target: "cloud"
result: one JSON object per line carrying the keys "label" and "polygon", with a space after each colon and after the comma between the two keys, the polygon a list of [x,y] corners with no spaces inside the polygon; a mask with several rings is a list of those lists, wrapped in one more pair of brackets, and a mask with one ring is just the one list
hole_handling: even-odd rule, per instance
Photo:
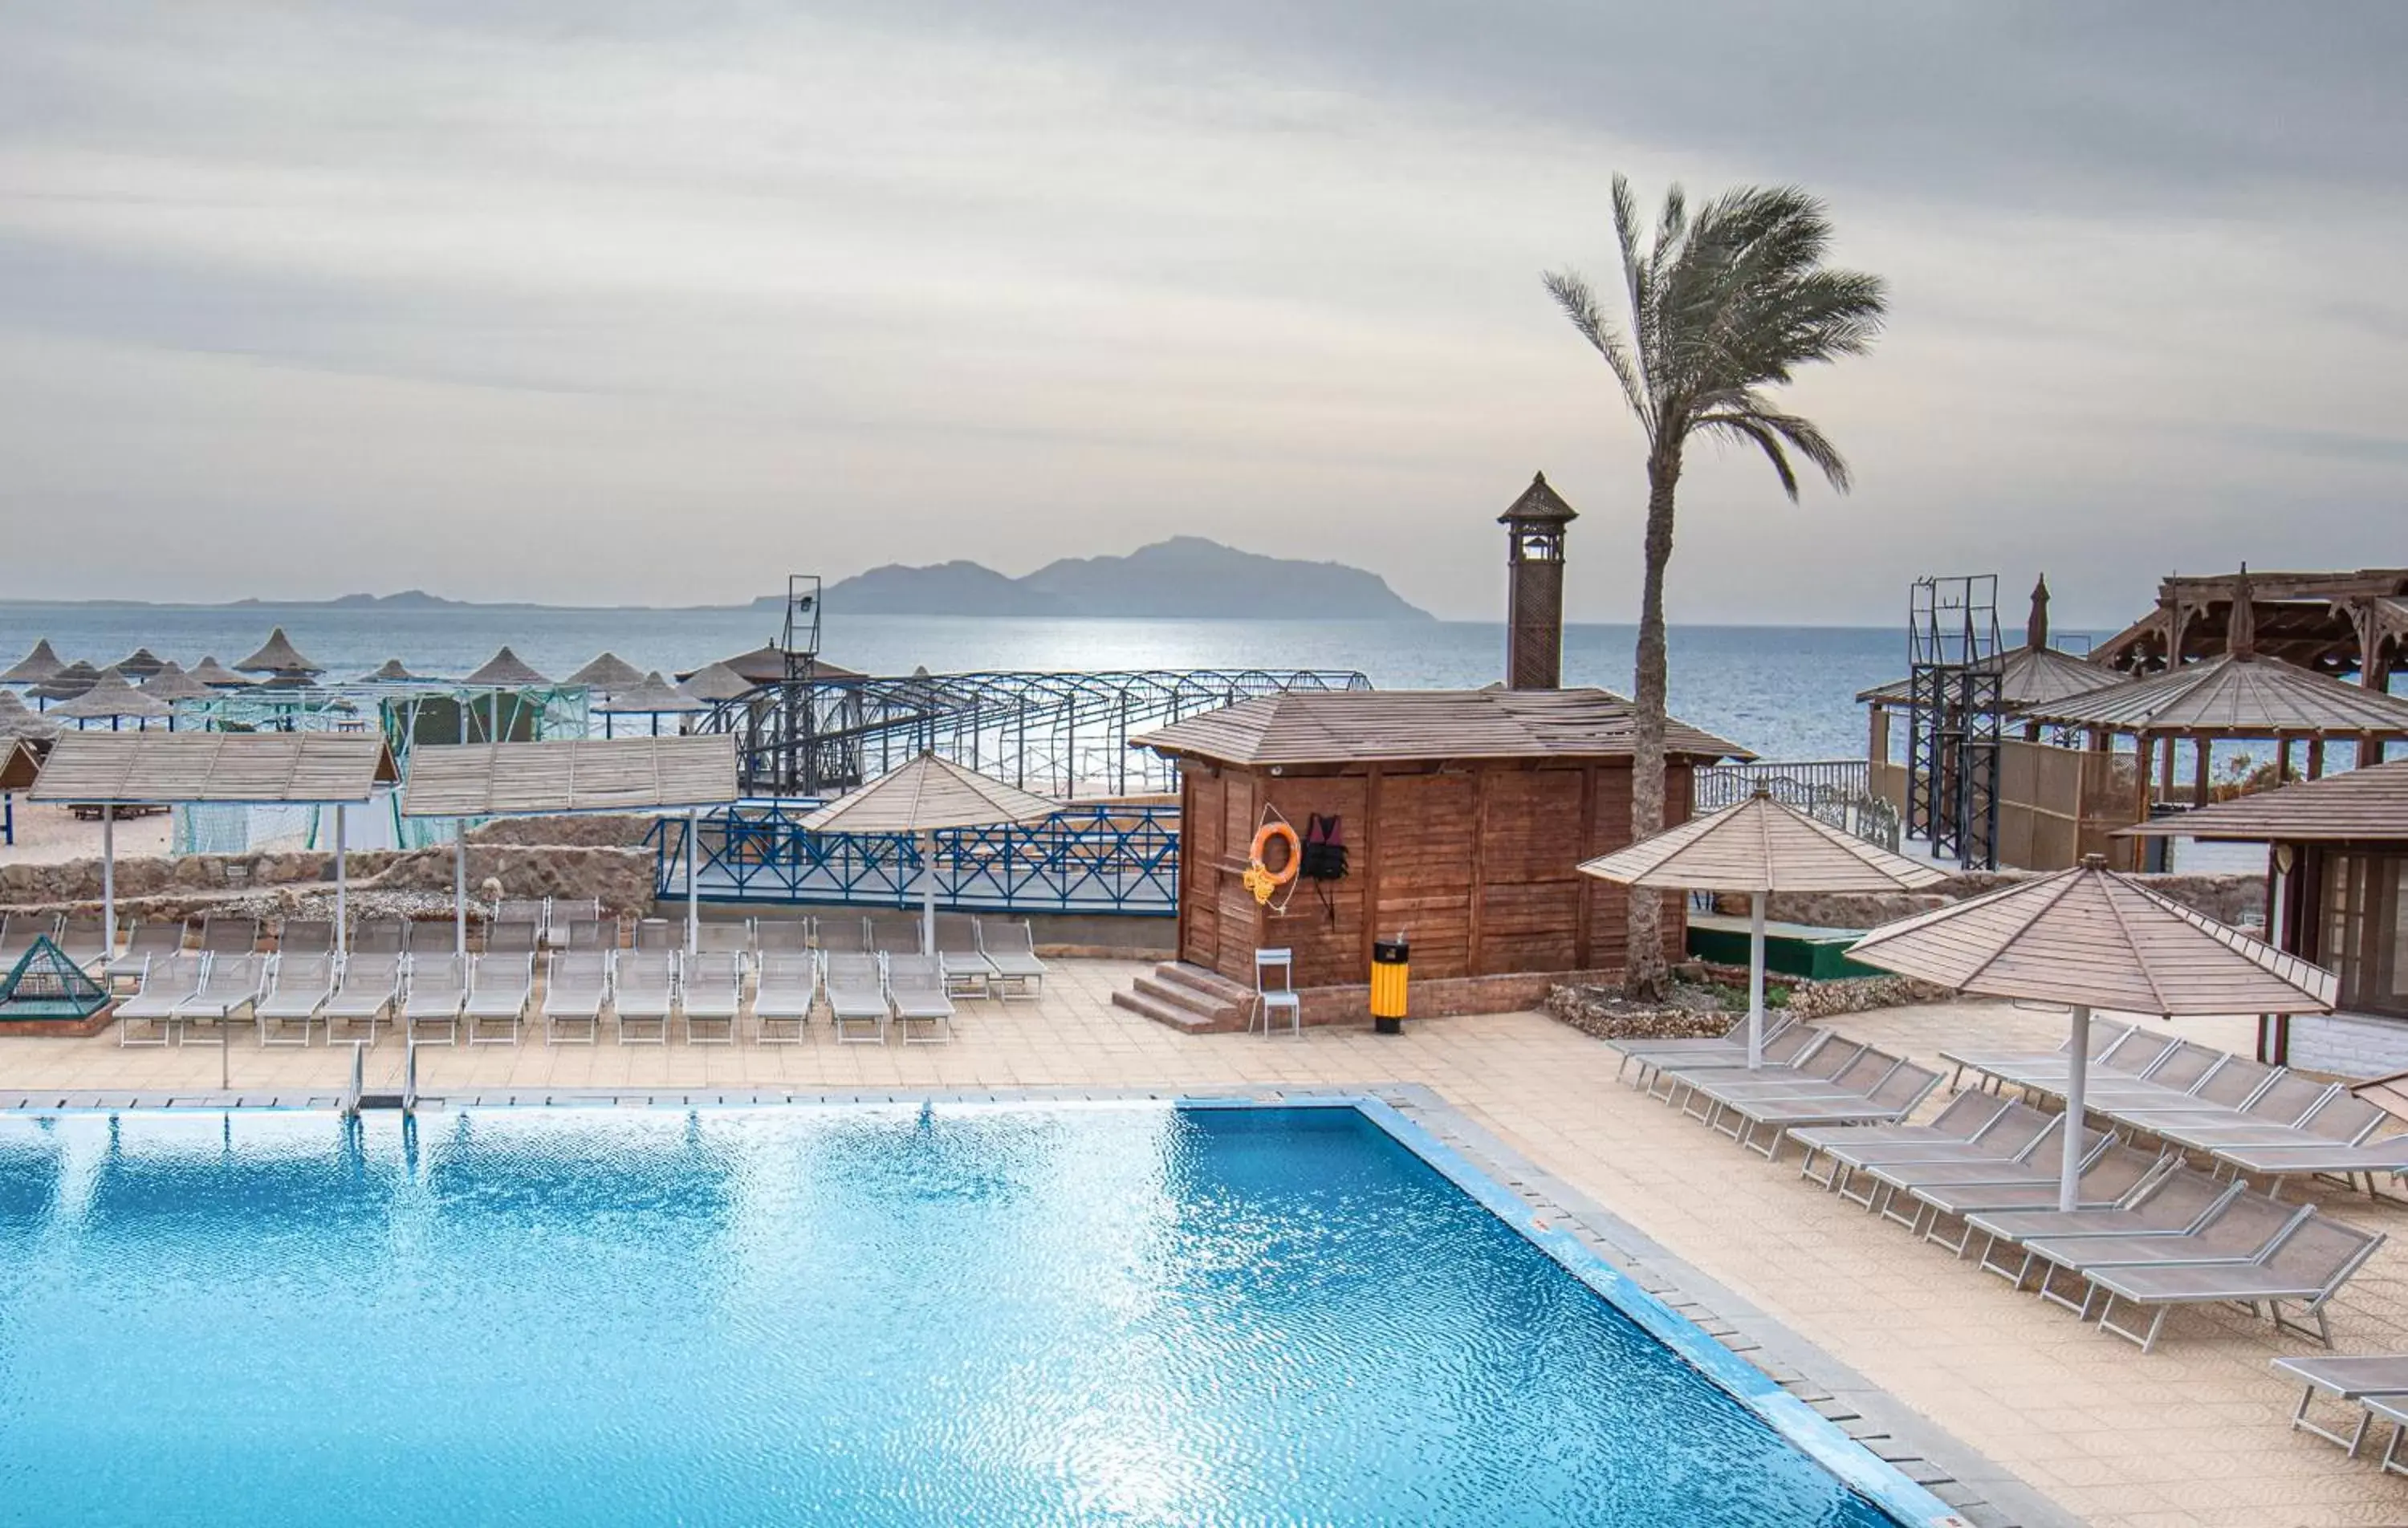
{"label": "cloud", "polygon": [[2389,6],[1696,6],[1096,3],[639,6],[621,0],[204,7],[94,2],[0,14],[0,453],[21,546],[0,594],[328,593],[384,582],[475,596],[689,601],[746,599],[783,569],[970,556],[1011,571],[1181,532],[1378,567],[1415,602],[1464,617],[1498,611],[1494,514],[1541,465],[1582,507],[1570,584],[1576,614],[1613,620],[1634,600],[1638,453],[1607,377],[1545,303],[1539,270],[1607,259],[1604,181],[1799,179],[1833,199],[1843,259],[1890,277],[1898,312],[1882,349],[1799,387],[1857,465],[1858,493],[1786,507],[1756,461],[1705,453],[1686,488],[1673,608],[1688,620],[1890,620],[1915,573],[2049,567],[2067,621],[2118,622],[2143,603],[2160,563],[2300,562],[2275,533],[2366,563],[2400,497],[2402,321],[2394,308],[2408,11]]}

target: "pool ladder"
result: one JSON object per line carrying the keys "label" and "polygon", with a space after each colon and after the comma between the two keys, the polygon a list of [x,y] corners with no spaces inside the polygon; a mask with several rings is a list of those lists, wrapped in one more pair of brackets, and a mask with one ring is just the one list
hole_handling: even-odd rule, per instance
{"label": "pool ladder", "polygon": [[364,1082],[366,1044],[353,1041],[351,1076],[340,1107],[343,1117],[356,1119],[365,1108],[397,1108],[406,1115],[414,1114],[419,1099],[417,1041],[408,1042],[401,1089],[398,1093],[372,1093],[366,1092]]}

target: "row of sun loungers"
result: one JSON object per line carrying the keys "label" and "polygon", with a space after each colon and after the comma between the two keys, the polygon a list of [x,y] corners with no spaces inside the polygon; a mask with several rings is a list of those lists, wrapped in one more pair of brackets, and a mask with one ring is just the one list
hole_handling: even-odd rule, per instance
{"label": "row of sun loungers", "polygon": [[[2387,1114],[2343,1086],[2136,1026],[2100,1025],[2093,1029],[2085,1107],[2138,1139],[2151,1139],[2208,1157],[2220,1172],[2264,1180],[2274,1192],[2293,1177],[2326,1177],[2376,1194],[2376,1178],[2408,1173],[2408,1135],[2374,1139]],[[2012,1086],[2029,1097],[2062,1101],[2068,1079],[2069,1052],[1942,1052],[1942,1059],[1982,1076],[1992,1092]]]}
{"label": "row of sun loungers", "polygon": [[[2152,1351],[2172,1312],[2186,1306],[2237,1304],[2270,1316],[2278,1328],[2331,1342],[2326,1307],[2386,1238],[2277,1198],[2281,1174],[2263,1192],[2228,1175],[2215,1126],[2247,1132],[2223,1117],[2268,1096],[2285,1078],[2259,1075],[2236,1103],[2161,1083],[2172,1097],[2195,1099],[2190,1109],[2128,1088],[2109,1093],[2159,1125],[2127,1139],[2032,1102],[1978,1089],[1959,1092],[1924,1123],[1905,1122],[1940,1077],[1811,1025],[1785,1024],[1766,1035],[1762,1067],[1749,1071],[1742,1028],[1716,1039],[1608,1042],[1623,1051],[1621,1078],[1773,1159],[1785,1139],[1803,1149],[1802,1176],[1963,1257],[1980,1241],[1980,1266]],[[1963,1057],[1967,1069],[2002,1073],[2042,1100],[2062,1096],[2063,1055]],[[2214,1051],[2206,1062],[2184,1056],[2172,1076],[2202,1082],[2236,1060]],[[2291,1110],[2295,1122],[2337,1109],[2333,1092],[2320,1083]],[[2061,1173],[2070,1151],[2078,1174],[2075,1210],[2060,1211]],[[2373,1127],[2348,1109],[2332,1127],[2361,1140]],[[2185,1149],[2216,1154],[2216,1172],[2190,1167]],[[2110,1064],[2129,1035],[2100,1041],[2101,1063]],[[2171,1059],[2171,1050],[2150,1046],[2150,1064]]]}
{"label": "row of sun loungers", "polygon": [[[2292,1419],[2293,1430],[2305,1431],[2341,1445],[2354,1458],[2359,1451],[2369,1429],[2379,1421],[2392,1425],[2390,1439],[2378,1463],[2385,1472],[2408,1475],[2408,1458],[2402,1458],[2402,1443],[2408,1443],[2408,1355],[2381,1355],[2286,1357],[2273,1360],[2274,1370],[2304,1387]],[[2358,1407],[2348,1433],[2339,1432],[2314,1420],[2313,1409],[2319,1398]]]}

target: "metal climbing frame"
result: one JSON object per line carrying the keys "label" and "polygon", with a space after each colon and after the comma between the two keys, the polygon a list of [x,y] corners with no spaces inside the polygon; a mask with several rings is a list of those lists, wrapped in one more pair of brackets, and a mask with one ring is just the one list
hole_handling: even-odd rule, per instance
{"label": "metal climbing frame", "polygon": [[1159,793],[1176,789],[1169,761],[1126,747],[1130,736],[1186,717],[1258,696],[1294,691],[1369,690],[1370,681],[1358,672],[1301,670],[1001,671],[872,678],[822,674],[806,663],[787,681],[767,683],[714,707],[697,725],[739,735],[740,785],[749,794],[825,796],[853,788],[926,750],[1030,791],[1064,797]]}
{"label": "metal climbing frame", "polygon": [[1935,855],[1952,857],[1967,869],[1995,869],[2000,741],[2002,668],[1997,616],[1997,575],[1919,578],[1911,593],[1910,630],[1908,835],[1928,839]]}
{"label": "metal climbing frame", "polygon": [[[1176,915],[1180,815],[1176,807],[1095,805],[1072,807],[1039,822],[939,832],[934,835],[938,902],[943,907],[976,911]],[[909,835],[810,833],[799,824],[817,802],[782,799],[751,799],[701,814],[696,888],[702,899],[725,902],[914,907],[920,903],[921,847]],[[664,899],[684,895],[684,822],[663,818],[645,839],[656,855],[656,883]]]}

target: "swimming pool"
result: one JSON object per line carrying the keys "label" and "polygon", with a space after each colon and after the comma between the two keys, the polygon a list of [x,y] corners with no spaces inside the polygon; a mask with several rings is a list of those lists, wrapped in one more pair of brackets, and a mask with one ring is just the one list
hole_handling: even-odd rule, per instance
{"label": "swimming pool", "polygon": [[327,1115],[256,1111],[0,1118],[0,1522],[1074,1523],[1887,1524],[1893,1521],[1431,1164],[1443,1154],[1398,1120],[1352,1107],[958,1107],[752,1110],[498,1109],[344,1125]]}

